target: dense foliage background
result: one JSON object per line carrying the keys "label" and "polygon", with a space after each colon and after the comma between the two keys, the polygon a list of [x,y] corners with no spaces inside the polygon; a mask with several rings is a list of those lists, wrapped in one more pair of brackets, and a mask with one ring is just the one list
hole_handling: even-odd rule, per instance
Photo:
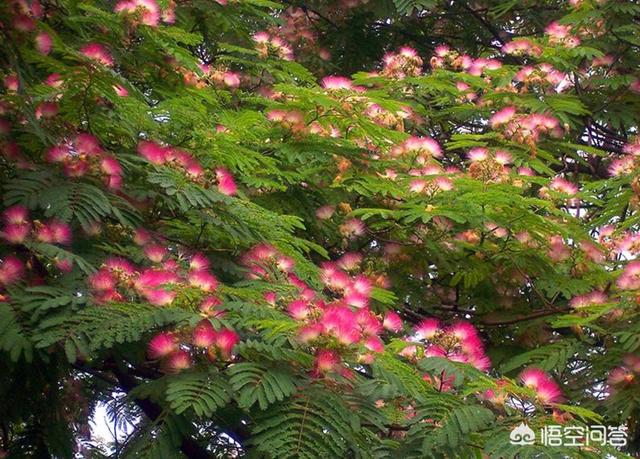
{"label": "dense foliage background", "polygon": [[[271,457],[626,457],[640,448],[640,259],[639,207],[640,3],[621,0],[521,1],[353,0],[273,3],[265,0],[7,0],[0,9],[3,90],[0,96],[0,182],[3,204],[0,256],[0,457]],[[508,433],[524,420],[532,427],[603,425],[628,428],[627,447],[511,445]],[[91,439],[90,421],[98,407],[107,407],[109,423],[122,433],[111,445]]]}

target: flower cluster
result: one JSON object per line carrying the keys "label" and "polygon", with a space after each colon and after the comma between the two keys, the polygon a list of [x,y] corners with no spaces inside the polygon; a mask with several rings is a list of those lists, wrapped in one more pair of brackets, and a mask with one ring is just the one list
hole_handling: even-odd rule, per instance
{"label": "flower cluster", "polygon": [[326,301],[321,295],[292,273],[293,261],[270,246],[259,245],[247,253],[243,258],[243,262],[248,269],[250,277],[273,281],[279,278],[295,287],[298,292],[291,297],[279,297],[275,292],[266,292],[265,299],[274,306],[280,306],[294,319],[299,322],[297,337],[300,342],[315,349],[316,357],[312,374],[318,377],[334,372],[347,374],[346,368],[342,364],[342,357],[347,354],[353,355],[362,363],[370,363],[375,359],[375,354],[384,351],[384,346],[380,336],[385,329],[396,333],[402,329],[402,321],[397,313],[390,311],[382,318],[369,309],[370,296],[376,281],[362,274],[356,274],[363,259],[359,253],[346,253],[335,262],[325,262],[321,268],[321,279],[332,301]]}
{"label": "flower cluster", "polygon": [[536,398],[543,404],[550,404],[559,402],[562,398],[562,391],[556,382],[546,373],[542,370],[537,368],[528,368],[521,373],[519,377],[522,382],[525,386],[534,390],[536,394]]}
{"label": "flower cluster", "polygon": [[52,49],[52,38],[46,31],[38,30],[38,20],[43,18],[44,12],[41,4],[38,0],[34,0],[29,2],[18,0],[10,0],[6,3],[10,6],[12,15],[11,24],[12,28],[19,34],[27,36],[32,40],[37,50],[41,53],[45,55],[49,54]]}
{"label": "flower cluster", "polygon": [[10,244],[22,244],[29,238],[35,241],[53,244],[70,245],[72,237],[70,225],[55,219],[46,221],[30,220],[28,210],[22,206],[17,205],[6,209],[2,214],[2,218],[4,225],[0,233],[0,237]]}
{"label": "flower cluster", "polygon": [[90,59],[99,64],[107,66],[113,66],[114,62],[113,58],[107,48],[102,44],[93,42],[87,44],[80,48],[80,52]]}
{"label": "flower cluster", "polygon": [[227,361],[233,358],[233,349],[239,341],[239,335],[233,330],[226,328],[215,329],[209,319],[203,319],[191,330],[182,330],[171,332],[162,332],[156,335],[148,343],[148,357],[153,360],[160,360],[161,366],[165,371],[174,373],[189,368],[192,364],[194,359],[204,356],[210,362]]}
{"label": "flower cluster", "polygon": [[215,177],[212,177],[210,171],[204,169],[196,158],[182,149],[169,146],[164,146],[152,141],[143,141],[138,144],[137,150],[139,154],[152,164],[171,167],[182,171],[191,180],[206,187],[211,181],[215,180],[219,192],[230,196],[236,194],[237,188],[235,181],[231,173],[222,167],[215,170]]}
{"label": "flower cluster", "polygon": [[262,31],[254,34],[252,38],[255,41],[257,50],[262,57],[267,57],[271,54],[285,60],[293,60],[293,51],[287,42],[277,35],[273,35],[265,31]]}
{"label": "flower cluster", "polygon": [[478,76],[482,75],[487,70],[496,70],[502,67],[502,63],[498,59],[492,58],[479,58],[475,59],[466,54],[462,55],[456,51],[445,45],[438,45],[435,50],[435,55],[431,58],[430,63],[433,68],[451,68],[455,70],[463,70],[471,75]]}
{"label": "flower cluster", "polygon": [[382,72],[381,72],[383,76],[392,78],[401,79],[413,76],[419,76],[422,72],[423,61],[422,60],[415,49],[408,47],[401,47],[397,53],[387,53],[383,58],[383,62],[384,66]]}
{"label": "flower cluster", "polygon": [[624,145],[623,150],[625,155],[612,161],[609,167],[609,173],[613,176],[619,176],[629,174],[635,171],[640,163],[640,140],[640,136],[635,136],[631,141]]}
{"label": "flower cluster", "polygon": [[200,308],[206,315],[210,315],[213,308],[219,304],[215,297],[208,297],[218,288],[218,281],[209,269],[209,261],[203,254],[197,253],[187,258],[175,254],[165,245],[155,242],[143,231],[138,231],[134,239],[139,245],[152,266],[148,267],[138,267],[128,260],[114,257],[107,259],[98,271],[89,277],[88,282],[96,302],[103,303],[113,301],[122,301],[139,297],[156,306],[166,306],[172,304],[181,289],[196,288],[203,296]]}
{"label": "flower cluster", "polygon": [[175,14],[174,10],[175,4],[170,1],[168,7],[163,12],[156,0],[121,0],[114,6],[114,12],[121,13],[131,16],[142,24],[154,27],[158,26],[161,20],[167,23],[171,23],[175,22]]}
{"label": "flower cluster", "polygon": [[571,26],[567,25],[562,25],[555,21],[554,21],[545,28],[545,32],[549,37],[549,43],[552,45],[558,45],[570,48],[574,48],[580,44],[580,39],[577,37],[571,34]]}
{"label": "flower cluster", "polygon": [[512,160],[511,154],[503,150],[498,150],[493,152],[486,148],[482,147],[474,147],[469,152],[467,156],[470,161],[468,172],[471,177],[486,183],[494,182],[496,183],[504,181],[508,176],[509,169],[507,166]]}
{"label": "flower cluster", "polygon": [[493,128],[501,129],[506,137],[519,143],[530,144],[535,144],[539,139],[542,134],[549,134],[556,137],[562,137],[564,132],[560,125],[558,119],[548,114],[541,113],[527,114],[518,114],[514,106],[507,106],[495,113],[490,119],[490,123]]}
{"label": "flower cluster", "polygon": [[113,190],[119,190],[122,184],[122,168],[117,159],[103,150],[98,139],[93,135],[86,133],[79,133],[75,138],[63,142],[50,148],[45,155],[45,160],[51,163],[62,165],[65,173],[68,177],[81,177],[87,174],[91,174],[101,176],[107,187]]}
{"label": "flower cluster", "polygon": [[410,359],[414,359],[421,355],[425,357],[442,357],[455,362],[461,362],[470,364],[482,371],[488,370],[491,365],[489,358],[485,353],[482,341],[475,327],[467,322],[458,322],[446,327],[438,319],[426,319],[415,326],[413,336],[408,340],[409,345],[402,350],[400,354]]}
{"label": "flower cluster", "polygon": [[541,55],[543,51],[541,47],[530,40],[525,38],[518,38],[509,42],[508,42],[503,45],[502,50],[504,53],[519,56],[526,55],[537,56]]}
{"label": "flower cluster", "polygon": [[534,85],[542,86],[543,87],[549,85],[559,91],[563,90],[572,84],[567,74],[556,69],[550,64],[543,63],[536,66],[524,66],[518,71],[514,77],[514,81],[521,83],[526,87]]}
{"label": "flower cluster", "polygon": [[607,379],[607,383],[611,392],[620,391],[635,383],[640,375],[640,357],[632,354],[628,354],[623,357],[623,365],[617,367],[611,370]]}

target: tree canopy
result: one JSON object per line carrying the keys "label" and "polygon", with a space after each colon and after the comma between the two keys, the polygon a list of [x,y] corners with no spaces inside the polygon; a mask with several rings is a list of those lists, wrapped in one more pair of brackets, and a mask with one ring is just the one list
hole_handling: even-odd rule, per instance
{"label": "tree canopy", "polygon": [[[631,457],[640,449],[640,213],[640,3],[622,0],[528,0],[524,1],[356,0],[318,1],[220,0],[6,0],[0,7],[2,86],[0,94],[0,458],[216,458]],[[579,445],[515,444],[509,434],[523,422],[537,433],[549,426],[583,429],[596,425],[627,430],[627,442],[583,442]],[[117,434],[112,440],[92,437],[91,421],[102,408]]]}

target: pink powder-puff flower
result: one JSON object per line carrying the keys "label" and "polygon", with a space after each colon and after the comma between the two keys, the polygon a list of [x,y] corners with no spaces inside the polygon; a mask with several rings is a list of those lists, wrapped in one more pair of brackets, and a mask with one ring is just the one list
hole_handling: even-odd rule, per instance
{"label": "pink powder-puff flower", "polygon": [[189,263],[189,269],[196,271],[204,270],[209,269],[210,263],[207,257],[202,253],[198,252],[193,255]]}
{"label": "pink powder-puff flower", "polygon": [[195,327],[193,331],[192,339],[192,343],[197,347],[206,348],[214,344],[216,337],[216,333],[210,321],[205,319],[199,322]]}
{"label": "pink powder-puff flower", "polygon": [[27,237],[30,233],[31,229],[31,225],[28,223],[24,223],[22,224],[8,224],[4,227],[0,233],[1,237],[11,244],[19,244],[23,242]]}
{"label": "pink powder-puff flower", "polygon": [[90,275],[88,279],[89,284],[92,289],[99,292],[101,291],[114,290],[117,284],[117,279],[108,271],[101,269]]}
{"label": "pink powder-puff flower", "polygon": [[159,263],[163,261],[165,257],[168,253],[168,249],[166,247],[156,244],[148,244],[144,249],[145,256],[151,261],[155,263]]}
{"label": "pink powder-puff flower", "polygon": [[569,195],[574,195],[578,192],[578,188],[575,184],[570,182],[562,177],[555,177],[549,185],[549,188],[555,191]]}
{"label": "pink powder-puff flower", "polygon": [[314,364],[314,368],[319,375],[326,374],[324,373],[335,371],[340,363],[340,359],[338,355],[333,351],[325,349],[319,349],[316,353]]}
{"label": "pink powder-puff flower", "polygon": [[520,379],[524,385],[534,390],[538,399],[545,404],[553,403],[559,400],[562,395],[560,388],[544,371],[536,368],[530,368],[523,371],[520,375]]}
{"label": "pink powder-puff flower", "polygon": [[327,205],[323,206],[322,206],[316,210],[316,216],[321,220],[326,220],[330,219],[333,215],[335,211],[335,206]]}
{"label": "pink powder-puff flower", "polygon": [[174,300],[176,296],[176,292],[166,290],[162,289],[146,289],[142,291],[142,294],[150,304],[157,306],[166,306],[171,304]]}
{"label": "pink powder-puff flower", "polygon": [[345,253],[338,261],[337,264],[340,268],[347,270],[351,270],[355,269],[359,266],[363,259],[362,254],[354,252]]}
{"label": "pink powder-puff flower", "polygon": [[149,232],[145,229],[143,228],[137,228],[134,232],[133,237],[133,241],[136,245],[141,246],[145,245],[151,241],[151,236]]}
{"label": "pink powder-puff flower", "polygon": [[240,79],[240,73],[228,71],[223,73],[223,81],[225,85],[231,88],[237,88],[239,87],[241,82]]}
{"label": "pink powder-puff flower", "polygon": [[52,41],[51,36],[45,32],[41,32],[36,35],[35,40],[37,50],[42,54],[47,55],[51,52],[52,48]]}
{"label": "pink powder-puff flower", "polygon": [[623,272],[617,280],[616,284],[620,289],[625,290],[635,290],[640,289],[640,261],[633,261],[627,264]]}
{"label": "pink powder-puff flower", "polygon": [[129,94],[128,90],[124,87],[120,85],[116,84],[117,85],[113,85],[113,89],[117,96],[122,97],[127,97]]}
{"label": "pink powder-puff flower", "polygon": [[216,171],[216,177],[218,184],[218,191],[223,194],[229,196],[234,196],[237,192],[237,186],[233,177],[231,173],[227,170],[223,168],[218,168]]}
{"label": "pink powder-puff flower", "polygon": [[413,152],[427,153],[432,156],[437,158],[442,156],[442,150],[439,144],[433,139],[429,137],[422,137],[412,136],[406,140],[403,144],[403,146],[406,151]]}
{"label": "pink powder-puff flower", "polygon": [[215,290],[218,286],[218,281],[214,275],[204,270],[198,271],[190,271],[188,275],[188,281],[190,285],[199,288],[205,292],[209,292]]}
{"label": "pink powder-puff flower", "polygon": [[54,117],[58,114],[59,110],[58,104],[54,102],[49,101],[47,102],[43,102],[38,105],[35,110],[35,119],[49,119]]}
{"label": "pink powder-puff flower", "polygon": [[220,352],[225,359],[231,357],[233,350],[236,345],[240,340],[239,335],[235,331],[225,328],[223,328],[216,333],[215,341],[215,345],[220,351]]}
{"label": "pink powder-puff flower", "polygon": [[23,206],[19,205],[16,205],[6,208],[2,214],[2,219],[5,223],[9,224],[13,224],[20,225],[25,224],[29,222],[29,213],[27,208]]}
{"label": "pink powder-puff flower", "polygon": [[369,297],[359,292],[350,292],[345,295],[344,300],[348,305],[359,309],[367,307],[369,303]]}
{"label": "pink powder-puff flower", "polygon": [[318,323],[315,323],[302,327],[298,330],[297,338],[300,342],[304,343],[308,343],[316,339],[324,332],[324,328],[322,324]]}
{"label": "pink powder-puff flower", "polygon": [[13,92],[17,92],[19,88],[19,80],[16,74],[10,74],[4,77],[4,85],[7,90]]}
{"label": "pink powder-puff flower", "polygon": [[578,308],[587,307],[592,305],[605,304],[609,302],[607,295],[603,292],[599,291],[594,291],[586,294],[580,295],[575,297],[570,300],[569,305],[573,308]]}
{"label": "pink powder-puff flower", "polygon": [[287,312],[288,312],[290,316],[296,320],[305,320],[308,316],[310,312],[310,308],[306,301],[302,300],[295,300],[288,304],[287,308]]}
{"label": "pink powder-puff flower", "polygon": [[113,59],[108,51],[105,46],[99,43],[90,43],[83,46],[79,51],[87,57],[103,65],[108,66],[112,66],[114,63]]}
{"label": "pink powder-puff flower", "polygon": [[166,270],[150,269],[146,269],[140,273],[135,283],[135,288],[139,290],[143,290],[176,283],[179,281],[178,275],[174,272]]}
{"label": "pink powder-puff flower", "polygon": [[512,120],[516,113],[515,107],[511,106],[507,106],[497,112],[491,117],[490,122],[491,126],[494,127],[502,125],[507,123]]}
{"label": "pink powder-puff flower", "polygon": [[7,255],[0,262],[0,285],[9,285],[14,283],[21,279],[24,275],[25,269],[24,263],[17,257],[12,255]]}
{"label": "pink powder-puff flower", "polygon": [[352,238],[363,235],[365,233],[366,227],[363,221],[356,218],[352,218],[345,221],[339,228],[340,232],[343,236],[348,238]]}
{"label": "pink powder-puff flower", "polygon": [[191,358],[188,352],[181,350],[177,350],[168,356],[165,363],[167,371],[172,373],[176,373],[189,368],[191,365]]}
{"label": "pink powder-puff flower", "polygon": [[373,352],[380,353],[384,352],[384,345],[382,341],[378,337],[370,336],[364,341],[364,345],[368,350]]}
{"label": "pink powder-puff flower", "polygon": [[148,161],[154,164],[160,165],[164,164],[167,160],[167,149],[164,147],[154,142],[148,141],[141,141],[138,145],[137,149],[138,153],[144,157]]}
{"label": "pink powder-puff flower", "polygon": [[393,332],[399,332],[403,327],[402,319],[400,317],[395,311],[389,311],[384,315],[383,326],[384,328]]}
{"label": "pink powder-puff flower", "polygon": [[323,88],[331,90],[349,89],[353,89],[353,82],[349,78],[340,76],[327,76],[322,79],[321,84]]}
{"label": "pink powder-puff flower", "polygon": [[118,175],[118,176],[122,174],[122,168],[119,162],[114,157],[110,156],[106,156],[101,159],[100,163],[100,167],[102,172],[108,175]]}
{"label": "pink powder-puff flower", "polygon": [[434,337],[438,333],[441,331],[441,326],[440,322],[436,319],[425,319],[418,324],[415,329],[415,334],[418,339],[430,339]]}
{"label": "pink powder-puff flower", "polygon": [[152,359],[157,359],[165,357],[171,354],[177,350],[177,342],[175,337],[171,334],[166,332],[162,332],[153,337],[150,341],[148,345],[148,356]]}

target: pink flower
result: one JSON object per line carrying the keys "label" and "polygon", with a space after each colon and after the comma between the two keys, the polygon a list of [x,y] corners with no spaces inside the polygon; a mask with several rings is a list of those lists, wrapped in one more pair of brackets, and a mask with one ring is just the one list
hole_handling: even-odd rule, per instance
{"label": "pink flower", "polygon": [[627,264],[623,272],[617,280],[616,284],[620,289],[627,290],[635,290],[640,289],[640,261],[633,261]]}
{"label": "pink flower", "polygon": [[605,304],[609,302],[609,300],[606,294],[600,291],[594,291],[586,294],[580,295],[575,297],[570,300],[569,305],[573,308],[578,308],[590,306],[590,305]]}
{"label": "pink flower", "polygon": [[144,157],[148,161],[154,164],[160,165],[164,164],[167,160],[167,149],[164,147],[154,142],[148,141],[141,141],[138,145],[137,149],[138,153]]}
{"label": "pink flower", "polygon": [[52,233],[53,237],[53,242],[59,244],[67,245],[71,243],[72,235],[71,231],[71,227],[67,224],[56,220],[52,220],[49,224],[49,227]]}
{"label": "pink flower", "polygon": [[314,369],[318,376],[322,375],[322,374],[336,370],[340,363],[340,359],[338,355],[333,351],[325,349],[319,349],[316,354],[314,365]]}
{"label": "pink flower", "polygon": [[303,327],[298,330],[298,340],[303,343],[308,343],[316,339],[324,332],[324,328],[322,324],[314,323]]}
{"label": "pink flower", "polygon": [[177,343],[175,338],[171,333],[162,332],[153,337],[150,341],[148,345],[148,354],[151,359],[156,359],[165,357],[177,350]]}
{"label": "pink flower", "polygon": [[316,215],[319,219],[324,220],[330,219],[333,215],[335,211],[335,206],[327,205],[321,207],[316,210]]}
{"label": "pink flower", "polygon": [[225,85],[232,88],[236,88],[240,86],[240,73],[228,71],[224,73],[223,77],[223,81]]}
{"label": "pink flower", "polygon": [[8,285],[16,282],[22,278],[25,270],[25,266],[23,262],[15,256],[9,255],[3,258],[0,262],[0,285]]}
{"label": "pink flower", "polygon": [[138,228],[134,231],[133,240],[136,245],[137,245],[141,246],[146,244],[151,241],[151,236],[147,230],[143,228]]}
{"label": "pink flower", "polygon": [[228,358],[232,355],[233,349],[239,341],[239,335],[235,331],[225,328],[224,328],[217,332],[215,340],[215,346],[219,349],[221,353],[224,358]]}
{"label": "pink flower", "polygon": [[331,90],[348,89],[353,89],[353,82],[349,78],[340,76],[327,76],[322,79],[321,84],[323,88]]}
{"label": "pink flower", "polygon": [[208,258],[202,253],[198,252],[193,255],[190,261],[189,266],[190,269],[196,271],[208,269],[210,264]]}
{"label": "pink flower", "polygon": [[52,87],[57,88],[59,88],[63,83],[62,76],[58,73],[51,73],[45,80],[45,84]]}
{"label": "pink flower", "polygon": [[23,206],[19,205],[15,205],[6,209],[2,214],[2,219],[5,223],[10,224],[15,224],[20,225],[28,223],[29,213],[27,208]]}
{"label": "pink flower", "polygon": [[366,227],[363,221],[356,218],[352,218],[347,220],[341,225],[339,229],[341,234],[347,238],[351,238],[363,235],[366,229]]}
{"label": "pink flower", "polygon": [[77,135],[74,143],[77,151],[80,154],[85,154],[89,156],[93,156],[98,155],[102,153],[102,149],[99,142],[98,138],[91,134],[87,133],[81,133]]}
{"label": "pink flower", "polygon": [[229,196],[234,196],[237,192],[237,186],[233,177],[231,173],[227,170],[223,168],[218,168],[216,171],[216,178],[218,182],[218,191],[223,194]]}
{"label": "pink flower", "polygon": [[191,365],[191,360],[190,356],[186,351],[182,350],[177,350],[168,356],[166,361],[166,365],[167,371],[172,372],[179,372],[183,370],[188,369]]}
{"label": "pink flower", "polygon": [[556,177],[550,182],[549,188],[558,192],[563,193],[569,195],[575,195],[578,191],[578,186],[570,182],[562,177]]}
{"label": "pink flower", "polygon": [[24,223],[22,224],[7,224],[0,233],[1,237],[11,244],[19,244],[23,242],[29,234],[31,230],[31,225],[28,223]]}
{"label": "pink flower", "polygon": [[441,327],[440,322],[436,319],[425,319],[418,324],[415,329],[416,337],[419,339],[430,339],[434,337],[437,333],[441,331]]}
{"label": "pink flower", "polygon": [[308,316],[310,312],[310,309],[306,301],[302,300],[296,300],[292,302],[287,306],[287,311],[291,317],[297,320],[305,320]]}
{"label": "pink flower", "polygon": [[395,332],[399,332],[403,327],[402,319],[400,317],[395,311],[388,311],[385,315],[383,322],[383,325],[385,329]]}
{"label": "pink flower", "polygon": [[18,91],[19,87],[19,80],[16,74],[8,74],[4,79],[4,84],[5,88],[9,91],[15,92]]}
{"label": "pink flower", "polygon": [[190,271],[188,275],[188,281],[190,285],[199,288],[205,292],[209,292],[215,290],[218,286],[218,282],[215,276],[204,270],[198,271]]}
{"label": "pink flower", "polygon": [[516,109],[512,106],[509,106],[502,109],[497,112],[491,117],[490,122],[491,126],[494,127],[507,123],[512,120],[516,113]]}
{"label": "pink flower", "polygon": [[90,287],[98,292],[103,291],[111,290],[115,289],[117,282],[116,278],[109,272],[101,269],[90,276],[88,280]]}
{"label": "pink flower", "polygon": [[112,66],[114,63],[113,59],[108,51],[104,45],[97,43],[90,43],[83,46],[80,50],[80,52],[89,58],[103,65],[108,66]]}
{"label": "pink flower", "polygon": [[159,263],[163,261],[169,250],[165,247],[157,244],[151,244],[144,247],[144,252],[147,258],[151,261],[155,263]]}
{"label": "pink flower", "polygon": [[536,368],[530,368],[523,371],[520,375],[520,379],[524,385],[536,391],[536,395],[540,402],[547,404],[553,403],[559,400],[562,395],[560,388],[544,371]]}
{"label": "pink flower", "polygon": [[362,254],[354,252],[347,252],[339,259],[337,263],[340,268],[347,270],[352,270],[357,268],[361,262],[362,262],[363,258]]}
{"label": "pink flower", "polygon": [[49,34],[45,32],[40,32],[35,36],[36,47],[41,54],[47,55],[51,52],[52,46],[52,40]]}
{"label": "pink flower", "polygon": [[139,290],[144,290],[150,288],[154,288],[165,285],[178,283],[179,277],[173,272],[164,270],[150,269],[145,269],[139,276],[135,283],[135,287]]}
{"label": "pink flower", "polygon": [[163,306],[170,305],[176,297],[176,292],[166,290],[162,289],[146,289],[142,291],[142,294],[150,304],[157,306]]}
{"label": "pink flower", "polygon": [[127,97],[129,94],[128,90],[124,87],[120,85],[117,84],[112,86],[117,96],[118,95],[120,97]]}
{"label": "pink flower", "polygon": [[42,102],[36,107],[35,111],[35,115],[36,119],[49,119],[55,117],[58,113],[59,109],[57,103],[53,102]]}
{"label": "pink flower", "polygon": [[380,339],[381,338],[370,336],[372,337],[369,337],[365,340],[364,345],[367,349],[373,352],[380,353],[384,352],[384,345]]}
{"label": "pink flower", "polygon": [[214,344],[216,337],[216,333],[210,321],[206,319],[199,322],[194,329],[193,334],[192,342],[195,346],[199,347],[206,348]]}
{"label": "pink flower", "polygon": [[432,156],[437,158],[442,156],[442,150],[439,144],[433,139],[429,137],[421,137],[413,136],[409,138],[402,144],[405,151],[414,152],[427,153]]}
{"label": "pink flower", "polygon": [[114,157],[110,156],[104,156],[100,163],[100,167],[103,172],[108,175],[122,175],[122,168],[119,162]]}

